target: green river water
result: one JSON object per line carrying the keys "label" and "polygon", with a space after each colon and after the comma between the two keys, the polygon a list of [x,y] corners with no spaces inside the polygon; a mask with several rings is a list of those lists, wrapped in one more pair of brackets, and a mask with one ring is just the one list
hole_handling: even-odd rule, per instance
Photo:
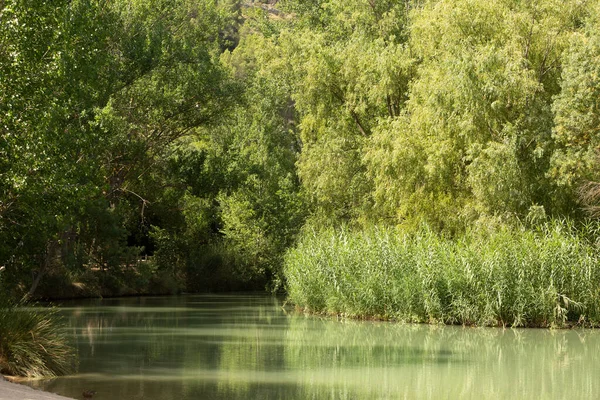
{"label": "green river water", "polygon": [[600,399],[600,332],[589,330],[525,330],[449,327],[340,320],[303,315],[283,308],[281,299],[260,295],[200,295],[196,296],[109,299],[65,303],[61,308],[69,323],[69,332],[78,350],[80,361],[78,374],[46,381],[30,381],[30,385],[67,396],[81,398],[83,390],[96,390],[95,400],[300,399]]}

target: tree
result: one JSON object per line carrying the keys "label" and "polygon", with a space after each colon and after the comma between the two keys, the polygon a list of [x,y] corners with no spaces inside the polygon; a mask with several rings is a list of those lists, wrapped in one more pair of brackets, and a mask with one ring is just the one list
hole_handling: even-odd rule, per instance
{"label": "tree", "polygon": [[467,0],[429,2],[418,12],[413,14],[410,32],[410,50],[419,63],[415,78],[410,84],[410,93],[405,112],[377,127],[367,158],[375,184],[376,200],[387,210],[396,210],[398,220],[424,220],[441,229],[455,230],[482,215],[494,215],[506,218],[526,215],[531,206],[542,205],[551,213],[556,208],[554,184],[546,177],[553,148],[551,98],[558,92],[562,52],[572,31],[577,30],[577,21],[585,13],[582,5],[550,1],[531,2],[486,2]]}
{"label": "tree", "polygon": [[327,221],[354,220],[368,218],[373,209],[372,186],[363,157],[367,145],[380,119],[397,116],[404,106],[413,64],[405,44],[408,34],[408,11],[413,3],[390,1],[375,2],[359,1],[344,2],[332,0],[311,3],[287,2],[287,6],[299,13],[298,22],[283,30],[279,38],[280,46],[290,68],[290,78],[293,83],[293,98],[298,115],[302,150],[297,169],[307,196],[314,205],[316,220]]}
{"label": "tree", "polygon": [[[179,240],[188,255],[185,262],[191,274],[197,276],[213,274],[213,285],[260,284],[271,283],[275,289],[282,283],[280,268],[284,251],[290,246],[303,222],[304,208],[299,192],[299,182],[295,168],[299,147],[295,126],[289,86],[279,73],[282,69],[273,41],[257,32],[244,32],[239,45],[234,51],[223,53],[222,60],[243,88],[238,99],[240,103],[230,111],[223,113],[221,123],[200,130],[187,142],[182,142],[176,156],[171,182],[182,182],[185,186],[185,202],[181,204],[185,218],[184,223],[166,232],[170,241]],[[228,271],[229,284],[220,282],[223,271]],[[215,252],[222,262],[206,259]],[[198,207],[197,211],[190,211],[190,205]],[[190,282],[197,285],[201,282]],[[203,215],[201,219],[194,218]]]}
{"label": "tree", "polygon": [[552,135],[558,144],[552,159],[552,167],[550,174],[564,190],[572,196],[579,191],[585,205],[592,206],[592,211],[597,201],[597,186],[594,182],[600,180],[598,165],[598,149],[600,145],[598,133],[600,126],[600,106],[598,82],[600,71],[600,36],[597,32],[600,25],[598,3],[594,2],[590,7],[589,16],[586,20],[583,29],[571,35],[569,46],[563,57],[564,67],[562,71],[561,90],[555,99],[553,106],[555,127]]}
{"label": "tree", "polygon": [[[127,217],[132,209],[144,210],[150,199],[141,189],[144,179],[158,169],[170,144],[199,126],[210,123],[230,97],[225,75],[218,64],[219,36],[229,19],[213,1],[195,2],[184,0],[174,2],[118,2],[83,0],[40,5],[26,0],[13,0],[2,3],[2,25],[0,36],[3,79],[1,84],[2,108],[2,197],[0,234],[4,240],[0,261],[15,284],[33,279],[29,293],[33,293],[40,279],[51,269],[63,266],[71,254],[81,269],[84,265],[113,266],[126,264]],[[111,228],[103,229],[100,221],[110,221]]]}

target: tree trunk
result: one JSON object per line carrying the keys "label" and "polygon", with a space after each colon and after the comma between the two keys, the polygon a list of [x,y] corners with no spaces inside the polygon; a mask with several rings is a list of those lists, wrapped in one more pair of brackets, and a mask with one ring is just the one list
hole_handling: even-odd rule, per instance
{"label": "tree trunk", "polygon": [[26,301],[32,298],[38,287],[42,278],[45,276],[53,260],[56,256],[56,253],[59,249],[59,244],[57,240],[51,240],[47,242],[45,251],[43,255],[40,263],[40,267],[37,272],[34,272],[33,279],[31,286],[27,294],[23,297],[22,301]]}
{"label": "tree trunk", "polygon": [[33,280],[32,284],[27,294],[24,296],[23,301],[26,301],[32,298],[36,290],[39,285],[41,279],[45,274],[45,270],[44,266],[42,266],[35,276]]}

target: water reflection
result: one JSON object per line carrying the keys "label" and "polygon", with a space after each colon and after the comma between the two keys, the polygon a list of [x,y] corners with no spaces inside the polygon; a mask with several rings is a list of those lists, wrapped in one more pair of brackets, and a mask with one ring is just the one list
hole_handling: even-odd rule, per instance
{"label": "water reflection", "polygon": [[190,296],[170,298],[142,298],[95,300],[66,305],[61,309],[69,321],[71,337],[80,354],[80,374],[32,384],[61,394],[78,398],[85,389],[98,390],[95,399],[145,399],[149,400],[190,399],[382,399],[529,398],[576,399],[597,398],[600,393],[599,373],[600,331],[511,330],[411,325],[336,320],[303,315],[283,310],[279,299],[263,296]]}

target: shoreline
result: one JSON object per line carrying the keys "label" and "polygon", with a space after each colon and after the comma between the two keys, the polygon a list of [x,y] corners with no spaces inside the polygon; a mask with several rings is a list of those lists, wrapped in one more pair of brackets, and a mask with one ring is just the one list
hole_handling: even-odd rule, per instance
{"label": "shoreline", "polygon": [[0,400],[75,400],[75,399],[63,396],[57,394],[36,389],[30,387],[11,380],[1,375],[0,376]]}
{"label": "shoreline", "polygon": [[436,326],[453,326],[469,328],[511,329],[517,329],[532,330],[536,329],[545,330],[596,330],[600,329],[600,325],[588,325],[578,322],[566,321],[562,326],[542,325],[529,325],[517,326],[499,321],[494,325],[479,325],[475,323],[449,323],[442,321],[418,321],[404,320],[393,317],[367,314],[349,314],[342,312],[336,312],[324,310],[318,311],[305,306],[301,306],[290,303],[286,300],[284,306],[294,310],[296,312],[313,316],[341,320],[363,321],[376,322],[382,322],[394,324],[405,324]]}

